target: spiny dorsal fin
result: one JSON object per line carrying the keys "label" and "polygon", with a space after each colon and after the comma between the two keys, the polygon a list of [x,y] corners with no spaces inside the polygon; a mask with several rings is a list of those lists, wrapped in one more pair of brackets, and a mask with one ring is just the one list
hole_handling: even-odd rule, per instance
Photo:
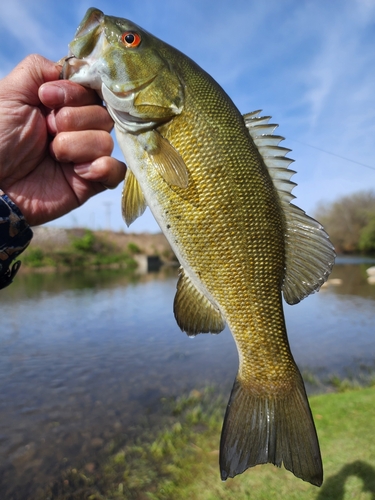
{"label": "spiny dorsal fin", "polygon": [[306,215],[304,211],[289,202],[295,198],[292,193],[295,183],[290,180],[296,172],[288,168],[293,160],[284,156],[291,150],[278,146],[284,138],[273,134],[278,125],[269,123],[270,117],[259,117],[260,110],[244,115],[245,124],[262,157],[277,190],[286,221],[286,232],[285,236],[286,246],[286,268],[283,286],[284,299],[290,304],[295,304],[313,292],[318,290],[327,279],[333,267],[335,256],[334,249],[324,229],[318,222]]}
{"label": "spiny dorsal fin", "polygon": [[139,183],[134,175],[130,169],[128,168],[126,172],[124,184],[122,194],[122,214],[125,221],[128,226],[141,215],[142,215],[145,210],[147,205],[141,188]]}
{"label": "spiny dorsal fin", "polygon": [[186,332],[188,335],[193,336],[200,333],[219,333],[225,328],[225,322],[220,312],[195,286],[183,268],[180,268],[180,274],[177,286],[177,290],[174,302],[174,312],[176,320],[181,330]]}

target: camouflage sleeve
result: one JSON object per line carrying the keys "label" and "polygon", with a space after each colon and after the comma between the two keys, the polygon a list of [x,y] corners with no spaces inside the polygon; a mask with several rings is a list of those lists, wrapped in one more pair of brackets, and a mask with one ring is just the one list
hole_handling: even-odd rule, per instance
{"label": "camouflage sleeve", "polygon": [[32,231],[18,207],[9,199],[9,197],[0,190],[0,289],[4,288],[12,283],[13,279],[21,264],[20,260],[16,262],[10,267],[15,258],[27,247],[31,240],[33,235]]}

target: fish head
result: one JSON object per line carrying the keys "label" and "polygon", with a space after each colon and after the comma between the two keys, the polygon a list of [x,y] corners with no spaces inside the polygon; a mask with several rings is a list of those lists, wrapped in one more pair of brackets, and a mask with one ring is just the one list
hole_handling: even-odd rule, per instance
{"label": "fish head", "polygon": [[151,128],[159,123],[167,121],[182,112],[184,99],[184,86],[178,73],[163,55],[160,49],[162,42],[129,20],[105,15],[98,9],[90,8],[78,28],[74,38],[69,45],[69,53],[63,65],[62,77],[96,90],[106,103],[111,114],[117,124],[128,131],[138,132],[140,129]]}

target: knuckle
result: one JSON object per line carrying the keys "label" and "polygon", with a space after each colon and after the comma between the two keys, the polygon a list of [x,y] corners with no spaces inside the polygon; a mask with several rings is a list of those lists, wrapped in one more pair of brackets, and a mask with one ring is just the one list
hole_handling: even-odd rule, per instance
{"label": "knuckle", "polygon": [[113,123],[106,109],[98,105],[87,105],[89,106],[69,107],[62,107],[56,114],[56,125],[57,131],[84,131],[95,130],[109,132],[113,129]]}
{"label": "knuckle", "polygon": [[53,151],[56,158],[61,161],[66,161],[70,160],[69,154],[71,147],[71,142],[69,139],[69,134],[63,132],[56,135],[53,141]]}
{"label": "knuckle", "polygon": [[106,156],[110,156],[114,147],[114,143],[112,138],[108,132],[101,130],[87,130],[89,131],[61,132],[56,135],[52,143],[52,150],[55,157],[58,161],[67,162],[73,161],[74,162],[91,161]]}
{"label": "knuckle", "polygon": [[73,108],[66,107],[62,107],[56,114],[56,125],[57,131],[65,131],[71,129],[74,124],[72,109]]}

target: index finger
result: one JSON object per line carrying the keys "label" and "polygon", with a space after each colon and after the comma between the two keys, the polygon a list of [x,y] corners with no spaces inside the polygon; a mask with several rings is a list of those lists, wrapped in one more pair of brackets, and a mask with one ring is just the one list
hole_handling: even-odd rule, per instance
{"label": "index finger", "polygon": [[77,106],[82,106],[94,104],[101,104],[102,102],[95,90],[86,88],[75,82],[72,82],[68,80],[59,80],[45,83],[39,88],[39,98],[44,105],[50,109],[54,109],[66,106],[74,107]]}

